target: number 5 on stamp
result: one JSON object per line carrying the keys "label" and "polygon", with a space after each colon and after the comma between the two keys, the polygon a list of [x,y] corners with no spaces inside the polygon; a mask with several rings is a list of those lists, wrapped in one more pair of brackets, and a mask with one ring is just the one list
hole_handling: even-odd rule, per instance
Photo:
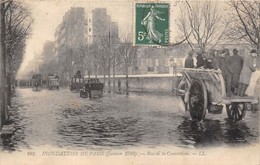
{"label": "number 5 on stamp", "polygon": [[135,10],[134,11],[135,18],[134,25],[134,44],[138,46],[139,45],[146,46],[144,45],[153,46],[167,46],[169,43],[169,18],[170,4],[168,3],[135,3],[134,6]]}

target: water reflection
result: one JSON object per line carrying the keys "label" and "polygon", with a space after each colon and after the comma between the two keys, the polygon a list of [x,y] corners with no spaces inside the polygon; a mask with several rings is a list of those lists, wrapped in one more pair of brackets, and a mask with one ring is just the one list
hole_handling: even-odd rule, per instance
{"label": "water reflection", "polygon": [[229,144],[239,143],[244,144],[248,144],[252,141],[251,139],[253,138],[257,138],[247,125],[245,121],[241,121],[236,123],[234,123],[228,120],[227,121],[225,124],[225,142]]}
{"label": "water reflection", "polygon": [[221,143],[223,135],[222,129],[221,128],[220,121],[216,120],[217,121],[211,120],[206,120],[202,122],[197,122],[193,121],[188,118],[184,118],[183,122],[178,126],[178,131],[180,134],[181,135],[179,140],[184,144],[187,145],[193,145],[196,147],[200,146],[215,145]]}
{"label": "water reflection", "polygon": [[80,149],[95,149],[112,148],[139,147],[143,146],[148,147],[166,146],[197,147],[210,147],[220,145],[224,145],[237,146],[237,144],[254,144],[258,143],[259,138],[259,111],[248,111],[243,121],[235,123],[226,120],[226,114],[220,115],[213,115],[207,114],[206,119],[202,122],[195,122],[190,120],[190,116],[182,107],[180,99],[176,97],[167,95],[150,95],[138,96],[133,94],[127,97],[119,95],[106,96],[101,99],[83,99],[67,90],[61,90],[55,92],[51,91],[44,91],[35,93],[30,90],[21,90],[19,97],[12,98],[15,103],[13,108],[10,112],[10,121],[14,126],[14,135],[10,137],[0,137],[0,148],[6,150],[21,150],[24,148],[28,149],[44,145],[48,145],[61,148]]}
{"label": "water reflection", "polygon": [[59,142],[58,142],[60,146],[75,146],[79,147],[94,146],[113,146],[132,145],[136,144],[141,140],[142,132],[138,129],[138,125],[140,118],[137,117],[127,116],[120,117],[112,112],[109,113],[111,107],[103,107],[103,108],[99,106],[98,108],[88,107],[77,109],[70,109],[70,108],[62,110],[61,113],[58,125],[58,133],[61,137]]}
{"label": "water reflection", "polygon": [[180,135],[179,141],[180,140],[182,144],[195,146],[196,147],[203,147],[210,146],[223,145],[223,144],[231,146],[235,143],[237,147],[237,143],[244,144],[250,144],[258,138],[257,133],[252,131],[243,120],[235,123],[227,119],[221,122],[222,121],[216,120],[206,120],[199,122],[192,121],[189,117],[184,117],[182,122],[178,127],[178,132]]}

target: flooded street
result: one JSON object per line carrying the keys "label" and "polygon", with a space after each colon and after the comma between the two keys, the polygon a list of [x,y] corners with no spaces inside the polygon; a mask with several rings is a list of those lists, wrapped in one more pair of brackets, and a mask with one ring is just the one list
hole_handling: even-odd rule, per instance
{"label": "flooded street", "polygon": [[103,98],[99,99],[88,99],[80,98],[78,93],[73,93],[66,88],[52,91],[44,89],[38,93],[29,89],[16,89],[16,95],[13,99],[13,107],[10,113],[10,119],[14,126],[14,135],[11,137],[2,137],[0,141],[0,146],[1,150],[21,151],[24,149],[32,149],[47,145],[58,148],[69,149],[120,149],[136,147],[158,147],[173,146],[183,148],[194,148],[230,146],[253,145],[259,142],[259,111],[248,111],[243,121],[235,123],[230,122],[227,118],[226,112],[216,115],[207,113],[206,118],[203,122],[197,123],[192,121],[188,112],[185,112],[181,99],[175,96],[163,94],[135,94],[131,93],[128,97],[123,95],[111,94],[105,94]]}

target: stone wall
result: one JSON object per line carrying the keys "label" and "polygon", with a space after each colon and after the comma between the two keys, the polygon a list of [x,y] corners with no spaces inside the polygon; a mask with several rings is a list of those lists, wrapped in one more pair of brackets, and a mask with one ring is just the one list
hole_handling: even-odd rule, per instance
{"label": "stone wall", "polygon": [[[171,92],[173,87],[175,83],[177,78],[173,78],[172,76],[168,76],[164,77],[129,77],[129,91],[132,92]],[[118,90],[118,83],[119,79],[121,83],[121,90],[124,91],[125,91],[126,87],[126,78],[124,77],[116,77],[115,80],[115,88],[117,92]],[[111,77],[111,89],[113,88],[112,86],[113,82],[112,84],[113,79]],[[108,80],[106,80],[106,90],[108,86]]]}

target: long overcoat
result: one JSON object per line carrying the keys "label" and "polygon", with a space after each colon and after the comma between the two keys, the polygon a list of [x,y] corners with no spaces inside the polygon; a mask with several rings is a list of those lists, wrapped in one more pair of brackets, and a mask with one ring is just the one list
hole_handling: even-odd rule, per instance
{"label": "long overcoat", "polygon": [[229,63],[231,67],[232,77],[232,86],[233,88],[237,88],[238,87],[239,79],[241,72],[243,64],[243,58],[241,56],[237,55],[234,55],[229,58]]}
{"label": "long overcoat", "polygon": [[187,57],[185,60],[185,68],[194,68],[194,62],[192,57]]}
{"label": "long overcoat", "polygon": [[240,76],[239,81],[241,83],[242,83],[249,85],[250,83],[250,81],[252,73],[253,72],[257,69],[253,66],[253,61],[254,61],[253,57],[250,55],[249,55],[245,57],[243,65]]}

